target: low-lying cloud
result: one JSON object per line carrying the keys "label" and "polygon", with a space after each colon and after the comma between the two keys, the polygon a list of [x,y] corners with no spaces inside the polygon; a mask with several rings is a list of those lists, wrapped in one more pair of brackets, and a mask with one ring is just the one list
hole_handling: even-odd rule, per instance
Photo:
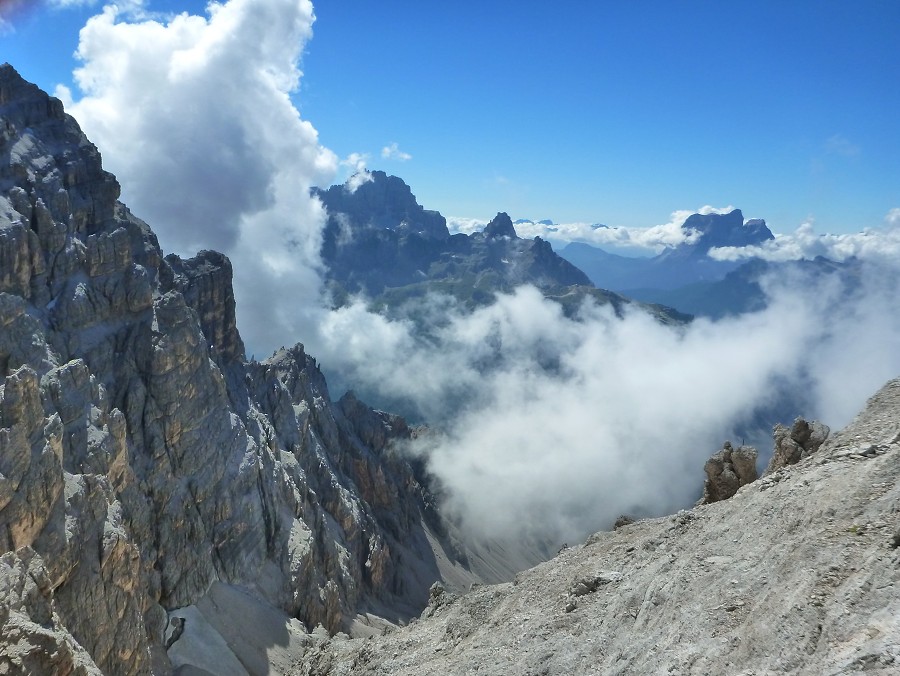
{"label": "low-lying cloud", "polygon": [[[218,248],[233,258],[239,325],[250,351],[262,356],[279,346],[303,341],[329,372],[380,401],[397,401],[434,423],[434,432],[409,450],[422,454],[446,491],[446,505],[473,536],[513,538],[523,534],[570,541],[609,524],[621,512],[659,513],[688,504],[699,495],[703,460],[756,411],[779,403],[786,391],[801,392],[806,414],[836,426],[845,423],[881,383],[900,372],[900,293],[896,264],[881,257],[865,268],[860,286],[853,294],[834,281],[772,280],[767,310],[717,322],[699,320],[686,327],[665,327],[637,309],[619,319],[607,308],[588,305],[572,320],[531,287],[498,297],[496,304],[467,314],[446,298],[428,297],[417,314],[431,312],[434,320],[425,334],[410,321],[390,320],[367,311],[364,300],[332,312],[321,305],[321,205],[308,196],[309,185],[326,185],[341,165],[290,101],[300,76],[299,57],[313,27],[312,5],[306,0],[230,0],[210,6],[208,15],[131,20],[109,6],[83,28],[78,54],[84,63],[75,76],[83,94],[67,103],[123,185],[123,199],[157,231],[164,249],[190,255],[200,248]],[[687,241],[682,226],[689,212],[675,212],[668,223],[642,230],[576,224],[552,226],[557,233],[597,244],[620,242],[652,249]]]}
{"label": "low-lying cloud", "polygon": [[819,256],[841,262],[854,258],[872,259],[879,258],[897,258],[900,254],[900,209],[893,209],[885,217],[886,228],[881,229],[871,228],[858,233],[838,234],[817,234],[811,222],[803,223],[793,234],[776,234],[774,239],[766,241],[761,244],[743,247],[723,247],[711,249],[708,255],[717,260],[737,261],[758,258],[775,262],[802,260],[811,260]]}
{"label": "low-lying cloud", "polygon": [[[581,222],[561,223],[550,223],[520,220],[515,223],[517,234],[521,237],[530,239],[537,236],[558,244],[581,242],[616,252],[626,251],[633,255],[652,255],[660,253],[665,248],[694,243],[700,234],[691,228],[686,230],[682,227],[689,216],[695,213],[706,214],[728,214],[735,208],[731,206],[719,208],[706,205],[694,210],[679,210],[672,212],[668,222],[648,227],[607,226],[602,224]],[[482,230],[488,221],[482,219],[459,217],[447,217],[448,227],[452,231],[468,234]]]}
{"label": "low-lying cloud", "polygon": [[803,414],[836,426],[844,426],[879,385],[900,372],[900,290],[897,267],[865,266],[860,287],[849,289],[838,279],[781,278],[768,280],[769,306],[764,311],[719,321],[697,320],[687,327],[666,327],[638,309],[618,319],[608,307],[585,306],[577,319],[565,319],[557,306],[527,287],[471,314],[452,314],[444,327],[425,340],[416,340],[408,324],[371,316],[359,305],[339,311],[329,326],[325,362],[338,365],[379,397],[405,395],[437,423],[438,430],[414,446],[448,490],[448,506],[472,533],[491,538],[523,535],[572,541],[609,524],[621,513],[656,514],[687,506],[700,496],[703,461],[757,413],[783,402],[787,393]]}

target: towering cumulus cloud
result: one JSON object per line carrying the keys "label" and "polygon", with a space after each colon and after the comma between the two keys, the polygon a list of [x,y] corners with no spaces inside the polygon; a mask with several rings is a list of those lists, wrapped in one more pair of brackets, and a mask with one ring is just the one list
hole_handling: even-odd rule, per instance
{"label": "towering cumulus cloud", "polygon": [[[123,198],[134,211],[153,225],[165,250],[191,255],[203,247],[225,251],[235,263],[236,285],[249,345],[268,343],[267,336],[295,333],[304,325],[304,314],[277,302],[279,298],[317,297],[322,208],[306,194],[311,183],[328,183],[337,168],[337,157],[319,145],[316,130],[300,116],[289,97],[301,77],[298,65],[303,47],[312,35],[313,7],[309,0],[230,0],[224,4],[210,3],[207,17],[184,14],[156,20],[109,5],[82,28],[77,56],[84,62],[74,75],[85,96],[66,105],[102,152],[106,167],[116,174],[123,186]],[[267,297],[266,316],[255,316],[259,297]]]}

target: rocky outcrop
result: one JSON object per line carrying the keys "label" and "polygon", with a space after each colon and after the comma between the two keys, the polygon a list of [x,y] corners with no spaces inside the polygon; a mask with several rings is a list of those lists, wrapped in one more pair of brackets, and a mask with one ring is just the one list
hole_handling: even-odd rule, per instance
{"label": "rocky outcrop", "polygon": [[442,240],[450,236],[445,219],[439,212],[424,209],[417,201],[409,186],[400,178],[388,175],[382,171],[367,172],[364,180],[351,181],[344,185],[336,185],[324,190],[313,188],[313,194],[319,197],[328,208],[330,217],[342,213],[341,222],[333,219],[326,228],[326,242],[329,235],[346,227],[352,234],[368,229],[401,229],[407,233],[413,233],[426,238]]}
{"label": "rocky outcrop", "polygon": [[202,251],[192,258],[184,260],[174,255],[166,256],[168,267],[164,269],[165,276],[164,287],[175,289],[180,292],[189,306],[197,313],[204,336],[210,341],[210,350],[218,363],[228,363],[245,360],[244,346],[236,325],[236,313],[232,282],[232,269],[230,261],[223,254],[212,251]]}
{"label": "rocky outcrop", "polygon": [[490,239],[502,237],[516,238],[517,234],[511,219],[505,212],[499,212],[497,216],[488,223],[483,230],[483,234],[485,238]]}
{"label": "rocky outcrop", "polygon": [[726,441],[722,449],[715,454],[705,463],[704,468],[706,475],[703,496],[698,504],[707,504],[727,499],[736,494],[739,488],[755,481],[758,477],[756,465],[758,454],[757,450],[750,446],[741,445],[737,449],[733,448],[730,442]]}
{"label": "rocky outcrop", "polygon": [[696,233],[696,239],[689,244],[679,246],[672,250],[682,256],[697,256],[707,254],[711,248],[730,246],[739,247],[758,244],[775,238],[763,219],[745,219],[740,209],[735,209],[727,213],[693,214],[686,219],[682,226],[682,231]]}
{"label": "rocky outcrop", "polygon": [[310,629],[320,625],[330,632],[354,630],[359,616],[374,608],[391,608],[395,622],[418,613],[427,603],[429,586],[447,570],[460,566],[433,527],[440,524],[427,491],[392,445],[413,433],[400,418],[372,411],[355,399],[333,404],[318,366],[298,344],[261,363],[247,361],[236,325],[230,262],[220,254],[205,251],[188,260],[163,256],[153,232],[118,201],[116,178],[102,170],[99,153],[59,104],[5,65],[0,68],[0,506],[0,671],[15,673],[65,673],[166,674],[177,668],[204,667],[178,642],[213,636],[217,622],[199,625],[221,599],[249,598],[234,607],[270,608]]}
{"label": "rocky outcrop", "polygon": [[776,424],[773,430],[774,444],[773,455],[763,475],[768,475],[785,466],[795,464],[809,455],[816,452],[828,437],[830,433],[829,427],[818,421],[808,422],[802,418],[797,417],[790,428],[780,424]]}

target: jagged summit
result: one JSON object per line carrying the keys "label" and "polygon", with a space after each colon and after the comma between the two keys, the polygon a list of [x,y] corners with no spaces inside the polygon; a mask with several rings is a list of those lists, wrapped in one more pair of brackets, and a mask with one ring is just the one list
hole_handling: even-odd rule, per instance
{"label": "jagged summit", "polygon": [[357,182],[352,190],[348,184],[332,186],[326,190],[315,188],[311,192],[320,198],[331,213],[342,213],[351,229],[358,230],[367,228],[390,229],[401,229],[431,238],[444,239],[450,236],[445,219],[439,212],[424,209],[417,201],[409,186],[401,178],[375,170],[367,173],[367,180]]}
{"label": "jagged summit", "polygon": [[711,248],[729,246],[738,247],[759,244],[774,237],[763,219],[750,219],[745,222],[741,209],[736,209],[726,214],[692,214],[681,227],[684,232],[695,231],[701,234],[699,239],[692,244],[676,246],[675,251],[680,249],[689,250],[692,255],[706,255]]}
{"label": "jagged summit", "polygon": [[483,231],[486,238],[492,239],[493,238],[508,237],[512,239],[517,239],[517,234],[515,228],[511,219],[506,212],[499,212],[486,226]]}
{"label": "jagged summit", "polygon": [[[571,312],[576,311],[583,299],[588,296],[600,304],[610,303],[619,311],[630,300],[594,287],[582,271],[558,255],[545,240],[519,238],[508,214],[500,211],[481,233],[449,235],[444,217],[419,205],[408,185],[397,177],[373,170],[366,182],[332,186],[326,190],[313,189],[328,212],[321,253],[327,267],[326,278],[334,303],[340,306],[361,293],[370,300],[370,306],[386,313],[401,315],[424,296],[433,292],[452,297],[468,309],[493,303],[497,293],[509,292],[524,284],[533,285]],[[682,322],[686,317],[657,306],[647,309],[663,321]]]}
{"label": "jagged summit", "polygon": [[585,271],[594,284],[650,302],[664,302],[654,292],[672,290],[689,284],[719,280],[739,266],[738,262],[713,260],[709,255],[710,249],[729,246],[739,247],[759,244],[774,237],[763,219],[745,220],[740,208],[727,213],[692,214],[681,226],[683,234],[697,233],[693,239],[668,248],[652,258],[634,258],[612,254],[584,243],[571,243],[560,252],[562,256]]}
{"label": "jagged summit", "polygon": [[57,99],[50,96],[35,85],[25,80],[11,64],[5,63],[0,66],[0,106],[5,106],[4,115],[14,117],[21,123],[27,125],[39,122],[43,119],[50,118],[60,120],[64,118],[63,104]]}

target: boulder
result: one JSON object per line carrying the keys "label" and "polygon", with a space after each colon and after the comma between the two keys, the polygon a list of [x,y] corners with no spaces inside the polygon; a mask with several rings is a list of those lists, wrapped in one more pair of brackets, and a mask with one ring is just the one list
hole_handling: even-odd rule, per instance
{"label": "boulder", "polygon": [[704,468],[707,477],[704,486],[703,496],[698,504],[706,504],[730,498],[737,492],[739,488],[756,480],[758,476],[756,465],[758,453],[754,447],[742,445],[735,450],[730,442],[726,441],[722,449],[715,454],[705,463]]}

